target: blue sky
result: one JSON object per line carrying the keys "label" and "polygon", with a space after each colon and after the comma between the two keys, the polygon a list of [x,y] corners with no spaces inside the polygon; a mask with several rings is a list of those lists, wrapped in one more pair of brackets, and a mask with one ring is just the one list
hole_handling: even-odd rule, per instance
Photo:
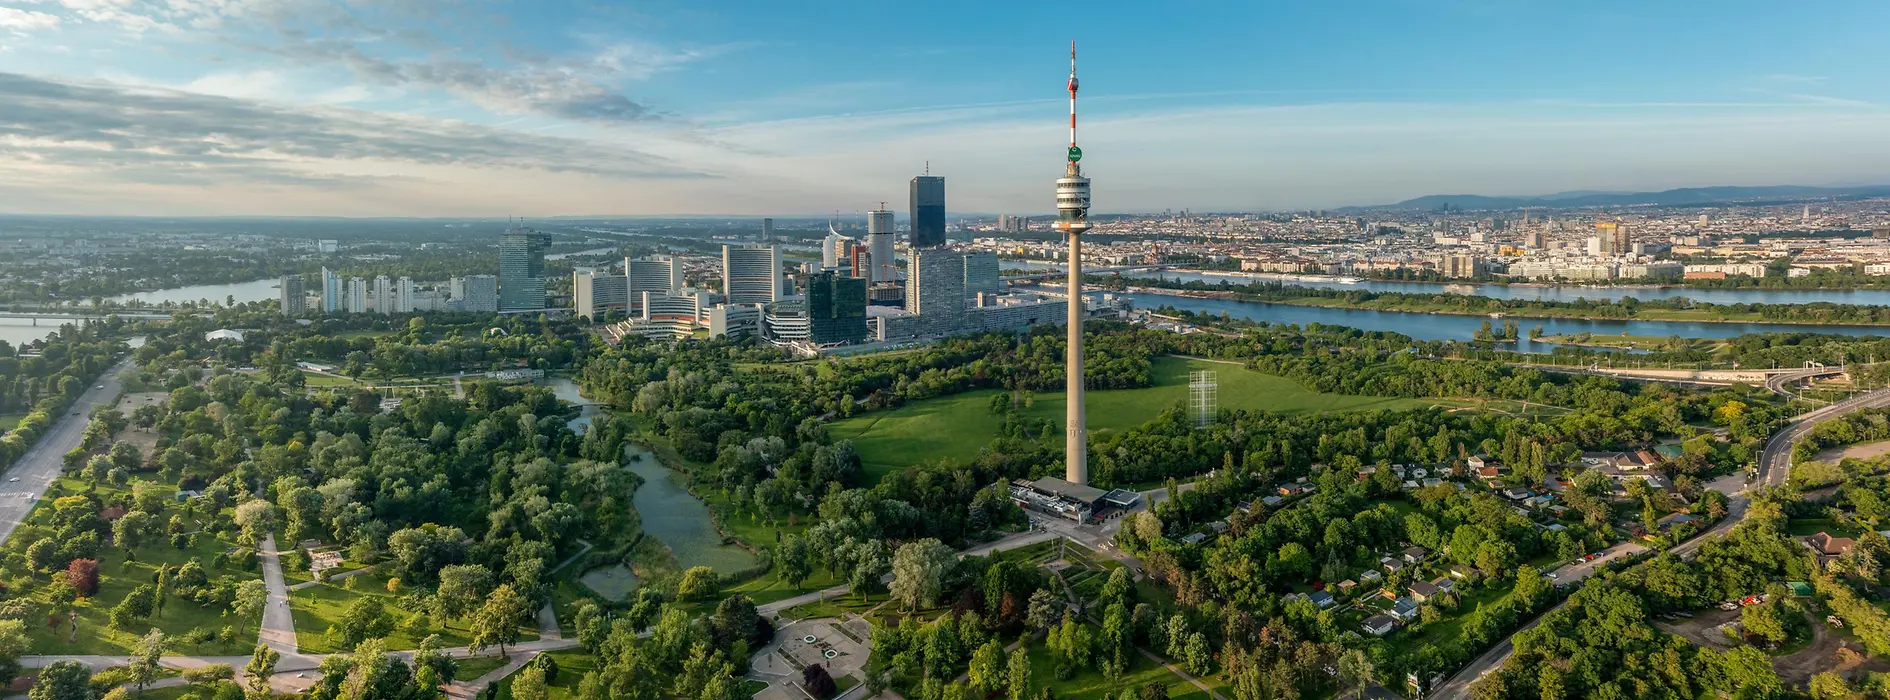
{"label": "blue sky", "polygon": [[1080,42],[1083,140],[1098,211],[1295,209],[1386,202],[1431,193],[1534,194],[1575,189],[1644,189],[1723,184],[1881,184],[1890,179],[1890,113],[1878,71],[1890,55],[1875,32],[1890,24],[1890,4],[1741,2],[1532,2],[1521,0],[1206,3],[824,2],[622,2],[587,0],[0,0],[0,211],[50,213],[490,216],[597,214],[820,214],[903,200],[905,180],[926,166],[947,177],[952,212],[1047,212],[1062,150],[1067,41]]}

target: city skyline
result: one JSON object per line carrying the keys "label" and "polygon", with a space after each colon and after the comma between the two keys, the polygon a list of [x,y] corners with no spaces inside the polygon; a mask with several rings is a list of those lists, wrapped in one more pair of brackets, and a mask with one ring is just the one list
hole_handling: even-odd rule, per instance
{"label": "city skyline", "polygon": [[[1045,149],[1062,104],[1040,92],[1071,35],[1091,36],[1085,56],[1110,80],[1090,86],[1086,134],[1109,152],[1107,211],[1304,209],[1373,204],[1453,191],[1499,195],[1738,184],[1848,185],[1890,183],[1890,114],[1871,75],[1868,28],[1890,18],[1890,8],[1853,1],[1808,13],[1749,2],[1690,12],[1682,2],[1600,10],[1462,3],[1369,2],[1348,13],[1309,7],[1220,7],[1207,16],[1096,7],[1071,22],[1053,7],[823,9],[802,13],[746,2],[696,10],[607,10],[553,1],[528,14],[482,2],[452,13],[417,2],[392,5],[301,0],[198,4],[136,0],[0,0],[0,98],[5,98],[11,161],[0,168],[0,212],[141,215],[501,216],[718,214],[811,216],[901,197],[897,186],[925,169],[950,179],[955,212],[1044,212]],[[919,22],[939,23],[941,36],[865,48],[853,40]]]}

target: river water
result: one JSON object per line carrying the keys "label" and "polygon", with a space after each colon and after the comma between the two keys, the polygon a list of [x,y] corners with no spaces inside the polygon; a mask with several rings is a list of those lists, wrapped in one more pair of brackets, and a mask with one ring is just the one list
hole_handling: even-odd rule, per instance
{"label": "river water", "polygon": [[[1718,304],[1752,303],[1797,304],[1824,302],[1863,305],[1890,305],[1890,289],[1841,290],[1837,289],[1714,289],[1671,287],[1639,287],[1562,285],[1558,286],[1470,284],[1475,295],[1498,299],[1538,301],[1614,300],[1629,297],[1644,300],[1682,298]],[[1344,284],[1315,276],[1296,276],[1290,279],[1276,274],[1225,272],[1166,271],[1133,271],[1121,274],[1126,277],[1217,284],[1224,281],[1232,285],[1243,285],[1256,282],[1281,282],[1292,285],[1313,288],[1413,294],[1445,294],[1444,285],[1437,283],[1361,280],[1352,284]],[[1062,264],[1034,261],[1004,261],[1004,268],[1048,271],[1065,269]]]}
{"label": "river water", "polygon": [[633,494],[633,504],[640,515],[644,532],[668,546],[683,569],[706,565],[721,574],[735,573],[756,564],[756,557],[740,547],[722,545],[722,537],[715,531],[707,505],[688,492],[680,482],[681,476],[662,465],[653,453],[641,445],[632,445],[627,448],[630,469],[643,478],[644,483]]}

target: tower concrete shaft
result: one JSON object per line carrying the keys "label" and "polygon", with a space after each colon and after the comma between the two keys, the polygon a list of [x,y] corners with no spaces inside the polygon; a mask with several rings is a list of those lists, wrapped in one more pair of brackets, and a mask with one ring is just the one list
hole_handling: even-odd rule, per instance
{"label": "tower concrete shaft", "polygon": [[1075,59],[1075,45],[1071,44],[1071,71],[1068,83],[1070,99],[1070,143],[1067,153],[1066,175],[1056,181],[1058,217],[1054,227],[1067,236],[1069,255],[1069,280],[1066,289],[1068,300],[1066,378],[1066,482],[1087,485],[1085,387],[1083,342],[1083,321],[1086,309],[1082,293],[1082,258],[1081,235],[1091,228],[1086,216],[1090,203],[1090,180],[1082,175],[1079,163],[1082,153],[1076,142],[1076,100],[1078,88]]}

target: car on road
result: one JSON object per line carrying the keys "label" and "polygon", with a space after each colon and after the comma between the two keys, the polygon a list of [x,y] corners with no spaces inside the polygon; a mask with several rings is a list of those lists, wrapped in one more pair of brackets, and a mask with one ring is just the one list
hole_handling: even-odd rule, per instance
{"label": "car on road", "polygon": [[20,481],[19,477],[10,477],[8,480],[9,483],[15,482],[19,482]]}
{"label": "car on road", "polygon": [[102,385],[96,385],[95,388],[101,390],[105,388],[105,386],[101,384]]}

